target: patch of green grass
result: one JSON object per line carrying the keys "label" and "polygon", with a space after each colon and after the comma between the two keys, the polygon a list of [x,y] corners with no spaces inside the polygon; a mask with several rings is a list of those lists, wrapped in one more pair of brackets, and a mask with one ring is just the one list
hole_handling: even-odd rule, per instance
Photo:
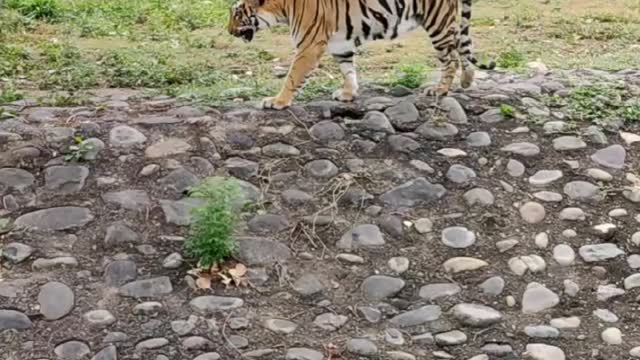
{"label": "patch of green grass", "polygon": [[12,87],[5,87],[7,88],[0,89],[0,105],[3,104],[10,103],[16,101],[21,100],[25,97],[24,96],[21,92],[16,90]]}
{"label": "patch of green grass", "polygon": [[240,188],[236,181],[228,178],[214,177],[207,179],[199,185],[191,189],[189,196],[204,200],[204,205],[193,210],[192,221],[189,230],[189,235],[185,243],[186,252],[191,256],[199,261],[201,267],[208,268],[221,262],[232,255],[236,245],[233,234],[239,216],[233,206],[242,195]]}
{"label": "patch of green grass", "polygon": [[397,68],[392,78],[385,83],[389,86],[402,86],[406,87],[410,89],[415,89],[420,87],[424,82],[427,76],[428,67],[424,65],[414,64],[412,65],[402,65]]}
{"label": "patch of green grass", "polygon": [[632,96],[628,98],[628,92],[623,88],[619,88],[603,85],[591,85],[578,87],[572,91],[568,100],[568,104],[572,119],[579,121],[586,121],[604,125],[614,121],[623,121],[627,122],[636,121],[640,121],[640,99]]}
{"label": "patch of green grass", "polygon": [[64,160],[68,162],[78,162],[84,159],[87,154],[95,149],[94,145],[81,137],[78,136],[74,138],[74,145],[69,146],[67,153],[64,157]]}
{"label": "patch of green grass", "polygon": [[501,116],[505,119],[509,119],[514,118],[516,114],[516,109],[511,106],[507,104],[501,104],[500,107],[500,112]]}
{"label": "patch of green grass", "polygon": [[511,48],[500,52],[496,60],[497,66],[504,69],[517,69],[522,68],[525,64],[526,59],[524,54],[515,48]]}
{"label": "patch of green grass", "polygon": [[15,10],[30,19],[51,21],[55,20],[61,16],[63,11],[60,2],[57,0],[5,0],[4,6],[9,9]]}

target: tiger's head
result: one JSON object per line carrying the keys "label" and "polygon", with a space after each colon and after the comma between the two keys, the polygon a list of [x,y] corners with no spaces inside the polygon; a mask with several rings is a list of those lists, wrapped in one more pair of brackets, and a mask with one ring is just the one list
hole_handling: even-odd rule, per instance
{"label": "tiger's head", "polygon": [[229,21],[227,28],[230,34],[234,36],[242,39],[246,42],[252,41],[256,33],[259,29],[272,26],[279,22],[277,7],[278,0],[240,0],[231,7]]}

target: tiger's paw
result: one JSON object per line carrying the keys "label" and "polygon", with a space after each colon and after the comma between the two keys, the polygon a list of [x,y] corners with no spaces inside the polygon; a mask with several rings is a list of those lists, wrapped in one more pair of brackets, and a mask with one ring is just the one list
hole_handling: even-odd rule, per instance
{"label": "tiger's paw", "polygon": [[332,96],[333,99],[338,101],[345,102],[350,102],[354,101],[357,96],[357,93],[353,92],[348,92],[343,89],[339,89],[334,92]]}
{"label": "tiger's paw", "polygon": [[471,68],[466,68],[468,69],[463,69],[461,76],[460,83],[462,88],[468,88],[472,85],[474,78],[474,70]]}
{"label": "tiger's paw", "polygon": [[259,106],[261,109],[265,109],[282,110],[287,108],[291,105],[291,101],[286,102],[281,100],[276,97],[270,97],[262,100]]}
{"label": "tiger's paw", "polygon": [[423,91],[423,95],[426,96],[438,96],[438,97],[447,95],[450,89],[439,86],[434,86],[436,87],[431,87],[427,88]]}

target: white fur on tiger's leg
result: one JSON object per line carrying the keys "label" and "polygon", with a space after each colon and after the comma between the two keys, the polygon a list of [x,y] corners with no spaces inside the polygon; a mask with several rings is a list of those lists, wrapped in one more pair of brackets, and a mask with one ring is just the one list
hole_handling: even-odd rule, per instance
{"label": "white fur on tiger's leg", "polygon": [[339,63],[339,67],[344,79],[343,88],[336,90],[333,94],[333,99],[344,102],[352,102],[358,95],[358,90],[359,88],[357,80],[357,73],[353,58],[355,53],[349,52],[344,54],[334,54],[334,59]]}

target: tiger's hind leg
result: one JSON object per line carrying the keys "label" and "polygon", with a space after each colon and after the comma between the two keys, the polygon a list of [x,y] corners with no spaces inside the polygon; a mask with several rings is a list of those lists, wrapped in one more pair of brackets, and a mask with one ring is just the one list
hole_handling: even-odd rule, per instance
{"label": "tiger's hind leg", "polygon": [[354,61],[354,51],[349,51],[341,54],[333,54],[334,58],[339,65],[340,70],[344,78],[343,88],[336,90],[333,94],[333,99],[346,102],[352,102],[358,95],[359,86],[358,86],[356,69]]}
{"label": "tiger's hind leg", "polygon": [[426,89],[424,94],[428,96],[442,96],[447,95],[451,88],[459,66],[459,59],[457,45],[457,29],[452,26],[445,34],[435,31],[429,33],[433,46],[437,53],[437,58],[441,68],[441,73],[439,83],[433,87]]}

